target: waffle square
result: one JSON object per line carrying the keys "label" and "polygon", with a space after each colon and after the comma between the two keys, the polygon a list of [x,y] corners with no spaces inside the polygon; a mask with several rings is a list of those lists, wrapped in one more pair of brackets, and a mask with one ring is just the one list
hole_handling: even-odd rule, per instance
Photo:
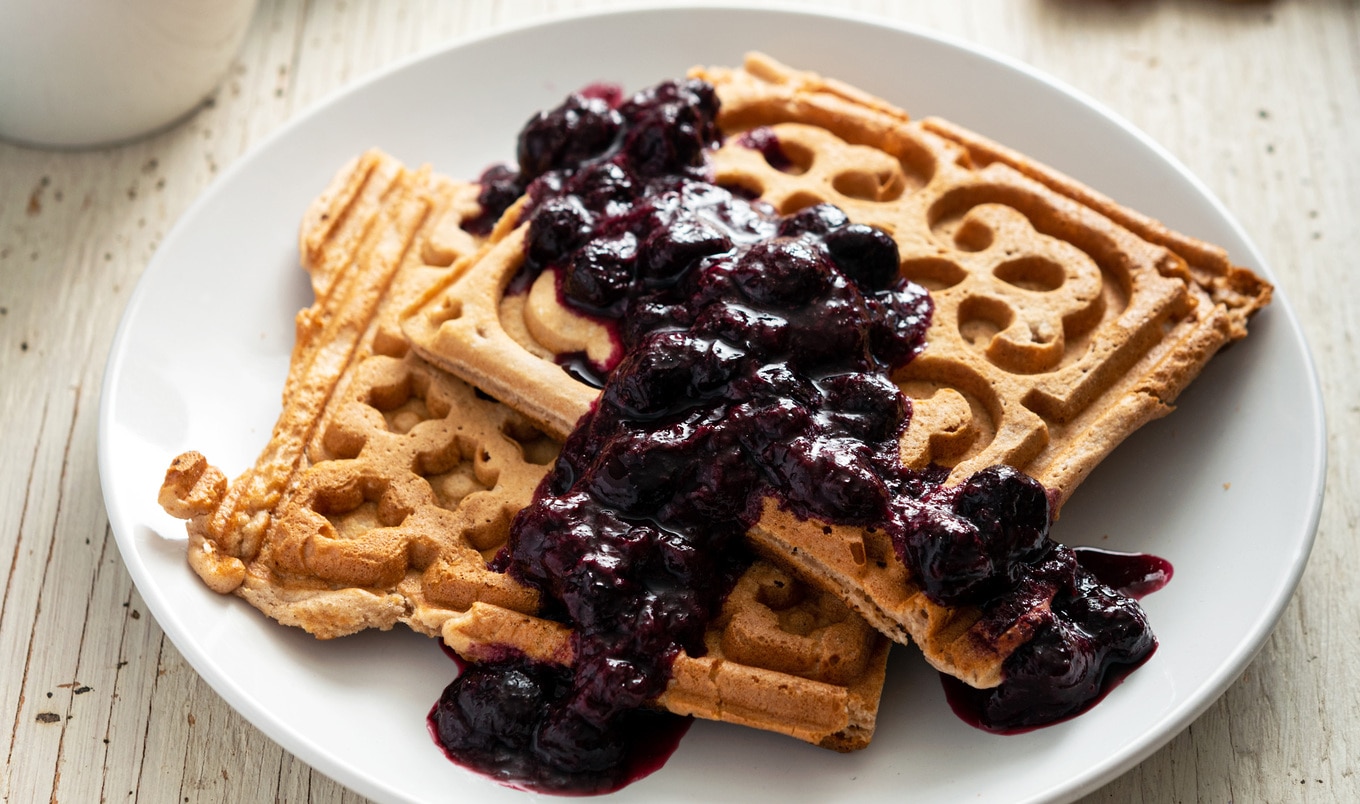
{"label": "waffle square", "polygon": [[[893,377],[913,405],[912,422],[901,442],[903,462],[909,467],[945,466],[954,481],[998,462],[1026,471],[1064,502],[1103,457],[1139,426],[1170,411],[1176,397],[1221,346],[1245,335],[1247,318],[1270,300],[1271,287],[1249,271],[1232,265],[1222,250],[1175,233],[1052,170],[943,120],[911,121],[903,111],[844,84],[788,68],[756,53],[739,69],[697,69],[692,73],[717,87],[724,144],[711,158],[716,182],[760,197],[784,215],[821,202],[836,204],[854,221],[882,227],[898,241],[903,274],[930,289],[936,306],[925,351]],[[506,291],[522,260],[526,226],[520,226],[472,262],[466,271],[404,318],[403,329],[420,355],[477,384],[555,436],[570,432],[598,393],[561,370],[557,358],[582,351],[601,363],[613,347],[605,327],[563,308],[547,271],[523,294]],[[1034,618],[1021,611],[1007,629],[981,629],[977,609],[937,605],[920,590],[881,533],[801,519],[770,501],[749,536],[758,551],[847,602],[879,630],[900,642],[915,642],[933,665],[978,687],[1001,683],[1001,662],[1034,631]],[[774,135],[790,165],[772,163],[746,134],[760,129]]]}

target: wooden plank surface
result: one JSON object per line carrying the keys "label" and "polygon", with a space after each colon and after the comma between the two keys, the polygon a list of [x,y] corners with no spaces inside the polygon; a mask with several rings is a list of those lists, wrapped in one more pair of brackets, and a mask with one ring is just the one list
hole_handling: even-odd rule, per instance
{"label": "wooden plank surface", "polygon": [[[5,761],[0,797],[9,802],[362,801],[284,751],[234,713],[189,667],[150,617],[124,569],[106,520],[95,462],[96,418],[104,360],[124,305],[158,243],[190,203],[228,166],[300,111],[379,67],[464,36],[565,11],[619,5],[607,2],[315,2],[264,0],[231,73],[212,101],[169,130],[124,146],[86,151],[47,151],[0,143],[0,510],[0,707]],[[1089,801],[1360,801],[1360,688],[1351,670],[1360,663],[1360,478],[1355,446],[1360,437],[1360,272],[1353,267],[1360,244],[1360,6],[1349,0],[1118,2],[1111,0],[913,0],[831,4],[948,33],[1020,59],[1070,83],[1131,120],[1197,173],[1253,236],[1302,322],[1322,378],[1329,429],[1328,489],[1314,555],[1298,592],[1263,651],[1234,686],[1186,731],[1135,769],[1089,797]]]}

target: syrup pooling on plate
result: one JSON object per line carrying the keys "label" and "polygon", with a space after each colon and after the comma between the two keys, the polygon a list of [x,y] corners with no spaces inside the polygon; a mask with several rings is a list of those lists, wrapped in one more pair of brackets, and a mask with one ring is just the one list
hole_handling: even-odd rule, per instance
{"label": "syrup pooling on plate", "polygon": [[[899,276],[897,245],[881,230],[851,223],[838,208],[821,204],[787,216],[706,181],[705,151],[717,144],[715,95],[707,84],[665,82],[626,101],[598,86],[531,120],[520,137],[520,172],[500,170],[483,189],[488,203],[521,186],[529,196],[524,264],[510,288],[523,291],[546,270],[554,272],[562,302],[611,326],[619,346],[607,365],[590,367],[605,380],[600,400],[579,423],[531,504],[519,514],[495,566],[544,591],[545,613],[572,625],[575,662],[565,683],[524,683],[535,675],[516,659],[493,663],[453,682],[431,715],[436,731],[451,755],[490,774],[545,789],[609,790],[624,782],[635,714],[666,687],[670,663],[681,650],[701,655],[704,628],[747,563],[744,536],[768,496],[804,517],[885,529],[932,599],[951,605],[977,605],[999,631],[1022,619],[1033,623],[1038,659],[1015,663],[1008,701],[1051,697],[1056,665],[1080,665],[1077,676],[1099,688],[1108,663],[1136,664],[1154,644],[1136,604],[1062,564],[1072,553],[1048,540],[1050,498],[1036,482],[1008,467],[991,467],[953,487],[943,487],[944,470],[911,471],[901,466],[899,441],[909,420],[910,404],[888,376],[922,350],[932,307],[927,292]],[[530,726],[505,726],[504,709],[537,714]],[[1071,710],[1071,684],[1056,693],[1059,707]],[[768,135],[755,146],[775,154],[779,144]],[[580,376],[579,356],[566,356]]]}
{"label": "syrup pooling on plate", "polygon": [[1080,565],[1095,576],[1102,583],[1132,598],[1139,599],[1161,589],[1170,581],[1174,571],[1171,563],[1157,556],[1138,553],[1126,553],[1089,547],[1077,547],[1073,550]]}

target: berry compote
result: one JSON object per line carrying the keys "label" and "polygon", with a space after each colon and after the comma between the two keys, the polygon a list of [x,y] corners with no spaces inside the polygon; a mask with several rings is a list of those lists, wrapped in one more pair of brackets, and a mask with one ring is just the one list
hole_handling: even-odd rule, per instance
{"label": "berry compote", "polygon": [[[1136,665],[1155,644],[1137,603],[1099,584],[1076,564],[1071,551],[1048,540],[1051,500],[1039,483],[1006,466],[987,468],[956,486],[941,486],[947,470],[910,471],[901,465],[899,444],[911,406],[888,375],[921,351],[933,307],[927,291],[901,277],[897,245],[884,231],[852,222],[834,205],[813,206],[788,215],[710,182],[705,154],[718,143],[716,95],[704,82],[664,82],[627,99],[608,87],[593,87],[529,121],[519,138],[519,170],[501,168],[483,178],[486,201],[501,203],[513,192],[527,192],[525,259],[509,291],[522,292],[547,270],[554,273],[561,302],[608,325],[620,347],[607,365],[588,365],[578,354],[564,357],[565,371],[603,384],[599,401],[579,422],[531,502],[514,520],[508,544],[492,565],[543,592],[544,615],[572,625],[576,662],[570,670],[544,668],[513,657],[480,665],[451,684],[431,714],[432,728],[452,757],[505,781],[555,792],[602,792],[627,783],[640,745],[638,715],[664,690],[676,654],[702,655],[704,630],[750,559],[743,538],[769,496],[802,517],[884,528],[931,598],[948,605],[977,605],[997,634],[1024,618],[1036,635],[1006,666],[1005,705],[989,718],[1043,717],[1090,700],[1111,664]],[[745,143],[777,157],[778,140],[767,131]]]}

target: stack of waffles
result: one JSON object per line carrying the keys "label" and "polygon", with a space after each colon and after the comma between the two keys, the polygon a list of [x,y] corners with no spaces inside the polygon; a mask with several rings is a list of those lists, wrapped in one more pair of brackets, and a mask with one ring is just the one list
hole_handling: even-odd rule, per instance
{"label": "stack of waffles", "polygon": [[[506,290],[524,259],[525,231],[514,204],[486,235],[470,235],[465,224],[481,215],[477,186],[412,169],[375,150],[346,165],[305,215],[298,246],[317,301],[298,315],[296,344],[277,425],[257,464],[231,482],[197,452],[176,457],[161,490],[161,506],[188,522],[190,566],[216,592],[237,594],[272,618],[325,638],[401,623],[444,641],[469,661],[514,649],[534,659],[570,665],[573,645],[566,626],[538,617],[539,593],[487,567],[577,422],[600,392],[563,371],[559,357],[584,353],[602,363],[613,347],[608,329],[564,306],[547,273],[524,293]],[[910,120],[904,112],[853,88],[752,54],[743,67],[694,70],[717,89],[724,145],[710,155],[714,181],[761,198],[783,214],[827,202],[895,237],[904,275],[931,290],[935,309],[924,352],[892,377],[914,406],[900,449],[907,467],[944,466],[954,480],[991,464],[1006,463],[1040,480],[1061,503],[1120,440],[1163,413],[1220,347],[1244,335],[1247,318],[1270,299],[1270,287],[1217,249],[1166,229],[1040,164],[942,120]],[[767,729],[838,750],[862,749],[872,738],[890,641],[915,644],[932,665],[978,688],[1000,684],[1004,660],[1033,633],[1033,620],[1021,614],[1007,630],[981,629],[973,607],[941,605],[925,595],[881,532],[802,519],[771,501],[747,537],[760,557],[744,574],[706,634],[704,656],[679,655],[658,706],[673,712]],[[769,128],[791,164],[773,165],[742,133]]]}

